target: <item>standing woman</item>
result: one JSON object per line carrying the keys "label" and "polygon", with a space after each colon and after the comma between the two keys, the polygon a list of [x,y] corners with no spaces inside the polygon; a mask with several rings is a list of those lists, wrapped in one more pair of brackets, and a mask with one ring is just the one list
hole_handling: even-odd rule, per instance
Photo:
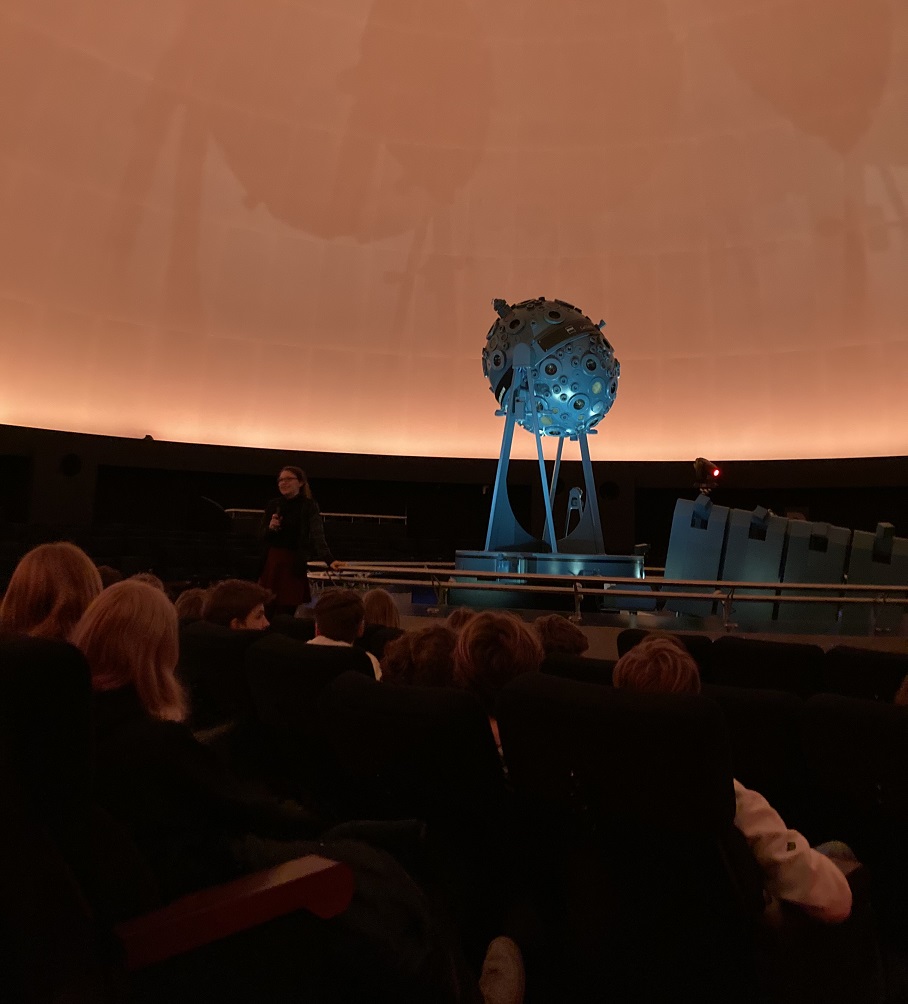
{"label": "standing woman", "polygon": [[261,532],[267,545],[265,564],[258,583],[275,594],[274,613],[293,613],[298,606],[310,602],[311,595],[307,574],[308,560],[321,559],[334,569],[341,566],[333,557],[326,542],[323,521],[317,504],[313,497],[304,471],[295,465],[281,468],[278,478],[280,497],[269,501],[262,521]]}

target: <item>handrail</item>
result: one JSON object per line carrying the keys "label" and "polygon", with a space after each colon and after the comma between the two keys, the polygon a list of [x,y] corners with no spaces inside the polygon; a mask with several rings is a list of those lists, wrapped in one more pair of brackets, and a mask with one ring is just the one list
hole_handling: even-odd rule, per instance
{"label": "handrail", "polygon": [[[560,575],[555,573],[540,573],[455,569],[448,563],[412,562],[383,563],[379,562],[344,562],[344,571],[411,571],[417,567],[431,568],[435,573],[440,566],[450,569],[451,575],[458,577],[457,586],[469,584],[460,580],[462,576],[478,579],[531,581],[574,580],[585,583],[618,584],[635,584],[639,587],[652,586],[716,587],[720,588],[741,589],[825,591],[868,592],[891,594],[908,594],[908,584],[901,586],[847,583],[808,583],[754,582],[743,580],[668,579],[656,576],[643,578],[608,576],[589,574]],[[661,588],[653,591],[664,597],[670,595]],[[752,599],[767,602],[767,597],[760,596]],[[638,596],[642,590],[638,588],[634,594]],[[682,593],[690,599],[691,593]],[[820,602],[821,598],[817,597],[815,602]]]}
{"label": "handrail", "polygon": [[721,605],[724,628],[731,631],[734,604],[833,604],[840,610],[846,606],[870,605],[871,631],[875,631],[878,611],[888,603],[901,606],[908,603],[908,586],[832,583],[757,583],[727,580],[672,580],[659,577],[639,579],[624,577],[483,571],[434,567],[432,563],[383,563],[351,562],[336,570],[328,570],[324,563],[311,563],[310,577],[336,584],[410,586],[430,586],[438,592],[440,603],[445,604],[450,589],[483,592],[514,592],[530,594],[572,595],[575,619],[580,620],[582,600],[586,597],[641,600],[644,595],[653,600],[703,601]]}
{"label": "handrail", "polygon": [[[321,515],[325,517],[349,519],[375,520],[380,521],[384,520],[406,522],[408,518],[406,515],[379,514],[367,513],[343,513],[322,511]],[[255,515],[260,516],[264,515],[265,510],[261,508],[243,508],[231,507],[223,510],[228,514]]]}
{"label": "handrail", "polygon": [[406,523],[408,518],[406,515],[379,514],[359,513],[348,513],[326,512],[322,511],[321,516],[326,517],[348,519],[375,520],[381,522],[382,520],[395,521]]}
{"label": "handrail", "polygon": [[[477,591],[505,591],[509,592],[566,594],[578,592],[584,596],[641,598],[641,590],[614,589],[607,592],[586,588],[577,580],[570,585],[529,585],[520,583],[474,582],[453,579],[441,582],[436,579],[411,579],[368,577],[369,584],[406,585],[432,585],[436,588]],[[832,603],[857,605],[875,601],[878,597],[796,596],[780,596],[771,598],[772,602],[794,603]],[[659,591],[654,598],[665,599],[701,600],[717,602],[727,596],[720,588],[712,592]],[[345,569],[341,571],[324,572],[310,571],[309,578],[331,582],[346,581],[366,582],[360,578],[352,580],[344,575]],[[768,603],[771,599],[764,596],[734,595],[734,601],[746,603]],[[908,597],[908,587],[896,587]]]}

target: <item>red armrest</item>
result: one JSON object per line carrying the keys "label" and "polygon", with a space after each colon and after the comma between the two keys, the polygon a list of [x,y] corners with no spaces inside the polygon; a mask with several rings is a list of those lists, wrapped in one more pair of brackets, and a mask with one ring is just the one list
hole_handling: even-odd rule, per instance
{"label": "red armrest", "polygon": [[322,919],[328,919],[342,913],[350,903],[354,888],[353,873],[347,865],[315,855],[309,855],[182,898],[158,910],[117,925],[115,932],[125,949],[127,971],[134,971],[259,925],[266,921],[304,908]]}

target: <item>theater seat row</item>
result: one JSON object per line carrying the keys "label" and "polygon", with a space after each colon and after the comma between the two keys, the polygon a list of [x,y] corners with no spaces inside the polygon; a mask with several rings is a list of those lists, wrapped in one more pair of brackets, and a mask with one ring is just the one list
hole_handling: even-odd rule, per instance
{"label": "theater seat row", "polygon": [[[886,702],[890,702],[908,673],[908,653],[887,652],[848,646],[834,646],[826,652],[816,644],[794,643],[727,635],[712,641],[707,635],[677,634],[677,638],[687,647],[697,662],[704,683],[783,690],[806,697],[823,692]],[[630,627],[621,632],[617,639],[619,656],[628,651],[650,632]]]}
{"label": "theater seat row", "polygon": [[[707,684],[705,696],[680,699],[625,694],[608,687],[559,678],[551,671],[519,680],[505,691],[498,715],[512,784],[504,783],[485,713],[469,694],[454,690],[401,687],[375,682],[355,650],[317,650],[291,638],[262,635],[242,648],[241,634],[233,643],[242,656],[236,661],[247,692],[247,724],[259,729],[298,792],[309,785],[339,817],[397,818],[411,816],[428,820],[427,872],[441,889],[469,945],[480,945],[516,898],[529,897],[535,915],[550,910],[575,933],[589,910],[598,918],[591,928],[618,937],[612,916],[599,918],[602,879],[614,880],[609,862],[621,861],[624,874],[635,880],[635,869],[673,833],[666,861],[682,847],[697,867],[689,879],[701,882],[706,867],[717,884],[710,897],[725,896],[729,847],[702,840],[714,824],[734,844],[727,827],[734,811],[730,780],[733,776],[761,792],[815,841],[827,837],[845,838],[897,888],[902,884],[899,869],[889,872],[888,834],[908,835],[901,813],[900,775],[908,779],[908,710],[831,695],[804,700],[795,694]],[[864,753],[852,758],[868,770],[859,776],[841,770],[842,744],[834,760],[827,751],[842,731],[863,737]],[[624,929],[642,932],[646,914],[623,900]],[[681,822],[704,812],[693,844],[678,835]],[[553,957],[571,957],[571,945],[544,940]],[[667,885],[662,894],[680,911],[666,915],[677,921],[686,893],[668,897]],[[886,804],[870,816],[866,804],[886,791]],[[738,932],[748,913],[739,902],[733,909]],[[637,972],[644,960],[622,942]],[[606,675],[610,663],[579,659]],[[697,930],[702,935],[711,918],[700,913]],[[577,967],[577,980],[599,969]],[[717,972],[713,955],[706,955],[708,969]],[[352,661],[346,672],[336,657]],[[633,880],[621,895],[633,895]],[[583,887],[597,895],[584,900]],[[637,894],[652,899],[638,883]]]}

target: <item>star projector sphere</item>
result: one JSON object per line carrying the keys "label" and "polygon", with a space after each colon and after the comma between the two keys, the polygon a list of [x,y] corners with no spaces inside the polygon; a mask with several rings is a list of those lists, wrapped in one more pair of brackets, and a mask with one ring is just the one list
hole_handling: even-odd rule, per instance
{"label": "star projector sphere", "polygon": [[615,402],[620,368],[612,347],[601,331],[605,321],[595,324],[577,308],[561,300],[549,300],[541,297],[512,305],[503,300],[495,300],[494,305],[499,317],[488,333],[482,356],[483,370],[502,411],[506,413],[506,396],[513,382],[516,368],[525,387],[518,387],[517,401],[523,396],[524,408],[515,407],[515,417],[519,425],[533,431],[531,409],[535,409],[537,428],[542,435],[561,437],[590,433]]}

